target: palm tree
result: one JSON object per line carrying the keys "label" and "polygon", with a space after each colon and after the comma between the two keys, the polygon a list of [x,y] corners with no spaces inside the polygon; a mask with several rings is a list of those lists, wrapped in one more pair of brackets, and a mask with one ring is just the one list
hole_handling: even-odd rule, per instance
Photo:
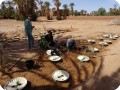
{"label": "palm tree", "polygon": [[115,10],[117,9],[117,4],[115,4],[113,5]]}
{"label": "palm tree", "polygon": [[68,5],[66,4],[63,5],[64,9],[64,10],[68,9]]}
{"label": "palm tree", "polygon": [[107,15],[106,14],[106,12],[105,8],[99,8],[97,12],[98,12],[98,15],[103,16]]}
{"label": "palm tree", "polygon": [[74,3],[70,3],[71,11],[72,17],[74,13],[74,9],[73,6],[75,6],[75,4]]}
{"label": "palm tree", "polygon": [[[23,15],[23,16],[26,16],[24,10],[26,7],[25,7],[27,2],[26,1],[24,2],[24,0],[14,0],[15,3],[16,3],[17,6],[18,6],[19,14]],[[28,11],[25,12],[28,13]],[[24,2],[24,3],[23,2]]]}
{"label": "palm tree", "polygon": [[114,15],[116,15],[114,16],[119,15],[118,9],[117,8],[117,4],[114,4],[114,9],[113,7],[114,11]]}
{"label": "palm tree", "polygon": [[1,9],[6,9],[5,3],[4,0],[1,4]]}
{"label": "palm tree", "polygon": [[80,15],[87,15],[87,11],[82,9],[80,12]]}
{"label": "palm tree", "polygon": [[63,5],[64,9],[64,17],[65,15],[64,19],[66,19],[66,17],[68,14],[69,9],[68,11],[68,5],[66,4]]}
{"label": "palm tree", "polygon": [[42,11],[43,1],[40,0],[36,0],[40,6],[40,7]]}
{"label": "palm tree", "polygon": [[35,0],[14,0],[14,1],[17,5],[19,10],[19,14],[23,16],[24,18],[30,14],[33,15],[35,11],[36,5],[35,7],[36,3],[35,5]]}
{"label": "palm tree", "polygon": [[[15,4],[11,1],[7,1],[6,3],[5,1],[5,4],[7,7],[5,11],[6,16],[8,19],[11,18],[12,15],[15,14],[14,7]],[[13,18],[13,17],[12,16],[12,18]]]}
{"label": "palm tree", "polygon": [[52,10],[56,10],[55,6],[54,8],[53,6]]}
{"label": "palm tree", "polygon": [[3,17],[5,18],[5,12],[6,8],[4,0],[1,4],[1,12]]}
{"label": "palm tree", "polygon": [[40,15],[43,16],[44,16],[44,10],[43,1],[39,0],[36,0],[37,2],[40,6]]}
{"label": "palm tree", "polygon": [[118,8],[117,7],[117,3],[116,5],[115,3],[113,8],[109,8],[109,10],[108,14],[111,15],[115,15],[113,16],[120,15],[120,10],[119,12],[120,9]]}
{"label": "palm tree", "polygon": [[91,14],[93,16],[97,16],[98,14],[98,12],[96,11],[92,11]]}
{"label": "palm tree", "polygon": [[46,15],[48,20],[50,20],[49,10],[51,10],[49,8],[50,4],[47,0],[44,4],[45,6]]}
{"label": "palm tree", "polygon": [[7,8],[10,8],[15,4],[11,1],[7,1],[5,4],[9,7]]}
{"label": "palm tree", "polygon": [[84,14],[84,10],[83,9],[80,11],[80,15],[83,15]]}
{"label": "palm tree", "polygon": [[59,0],[54,0],[54,5],[56,6],[57,10],[57,19],[61,19],[59,7],[60,7],[61,3]]}

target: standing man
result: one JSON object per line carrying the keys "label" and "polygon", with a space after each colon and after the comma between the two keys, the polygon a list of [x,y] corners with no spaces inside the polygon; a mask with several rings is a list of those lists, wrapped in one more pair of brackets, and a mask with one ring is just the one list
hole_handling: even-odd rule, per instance
{"label": "standing man", "polygon": [[34,39],[32,35],[32,28],[33,30],[34,26],[32,26],[32,21],[31,23],[32,16],[30,14],[28,17],[24,22],[25,30],[25,34],[28,38],[28,47],[29,49],[34,48]]}

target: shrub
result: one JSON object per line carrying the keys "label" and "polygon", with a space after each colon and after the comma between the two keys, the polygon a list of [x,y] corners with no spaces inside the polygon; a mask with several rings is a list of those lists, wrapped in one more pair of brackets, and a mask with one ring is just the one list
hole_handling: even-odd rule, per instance
{"label": "shrub", "polygon": [[15,19],[18,20],[24,20],[24,17],[21,15],[17,13],[15,15]]}
{"label": "shrub", "polygon": [[61,16],[57,16],[56,19],[58,20],[62,20]]}
{"label": "shrub", "polygon": [[47,41],[43,38],[42,39],[38,41],[38,45],[42,48],[44,49],[48,49]]}

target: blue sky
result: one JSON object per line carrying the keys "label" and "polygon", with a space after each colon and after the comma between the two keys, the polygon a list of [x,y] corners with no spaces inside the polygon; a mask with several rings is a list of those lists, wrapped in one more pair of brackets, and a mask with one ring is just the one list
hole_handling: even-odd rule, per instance
{"label": "blue sky", "polygon": [[[61,7],[59,8],[64,8],[62,7],[64,3],[65,4],[69,4],[68,5],[72,2],[76,3],[75,4],[74,9],[80,11],[82,9],[87,10],[89,12],[96,10],[97,10],[101,7],[105,8],[108,12],[109,8],[113,7],[114,4],[117,4],[119,8],[120,6],[115,0],[60,0],[61,4],[62,3]],[[42,0],[45,1],[49,1],[51,3],[51,7],[55,7],[54,6],[53,0]],[[1,1],[3,0],[0,0]]]}
{"label": "blue sky", "polygon": [[[113,7],[114,3],[115,5],[116,3],[119,8],[120,6],[115,0],[60,0],[61,4],[62,2],[61,9],[64,3],[65,5],[65,3],[69,5],[72,1],[73,2],[75,3],[74,9],[78,10],[79,11],[82,9],[87,10],[89,12],[96,10],[97,10],[101,7],[105,8],[108,12],[109,8]],[[51,2],[51,7],[53,7],[54,3],[52,1],[54,0],[45,0],[43,1],[47,1]]]}

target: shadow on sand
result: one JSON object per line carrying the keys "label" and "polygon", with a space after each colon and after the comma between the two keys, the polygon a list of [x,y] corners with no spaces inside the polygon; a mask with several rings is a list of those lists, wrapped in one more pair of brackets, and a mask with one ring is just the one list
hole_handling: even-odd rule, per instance
{"label": "shadow on sand", "polygon": [[104,59],[102,56],[101,59],[102,62],[99,69],[98,70],[95,76],[93,77],[94,81],[94,82],[91,86],[83,85],[83,89],[81,90],[113,90],[117,89],[117,88],[120,84],[120,68],[116,71],[110,76],[104,76],[100,78],[98,78],[101,74],[101,72],[103,68],[103,63]]}
{"label": "shadow on sand", "polygon": [[[93,61],[87,62],[88,63],[83,63],[77,60],[76,61],[76,55],[75,55],[72,53],[64,54],[63,57],[63,61],[59,63],[55,63],[48,61],[48,56],[44,54],[46,53],[45,51],[41,54],[41,52],[42,50],[36,46],[36,49],[29,52],[29,53],[33,53],[33,52],[37,53],[39,61],[43,62],[42,63],[42,65],[36,67],[36,69],[33,69],[28,71],[25,66],[25,61],[22,60],[14,66],[18,68],[17,69],[13,71],[10,71],[7,75],[11,78],[12,78],[15,76],[12,74],[19,73],[17,74],[26,72],[29,73],[25,76],[27,77],[28,74],[34,75],[33,77],[37,77],[42,78],[42,81],[40,78],[39,82],[35,82],[37,83],[42,82],[43,79],[44,80],[50,84],[39,86],[40,85],[36,86],[32,85],[32,80],[30,80],[31,84],[27,87],[30,89],[25,89],[28,90],[72,90],[74,86],[75,87],[84,83],[90,78],[89,71],[89,69],[87,69],[86,65],[91,65],[92,73],[93,74],[95,70],[96,66]],[[21,58],[23,57],[19,54],[22,53],[26,53],[29,51],[25,48],[27,48],[27,44],[25,40],[24,41],[16,42],[14,42],[10,43],[10,46],[7,46],[7,48],[5,52],[7,54],[12,54],[12,56],[17,58]],[[56,70],[66,70],[70,75],[70,79],[68,81],[64,82],[55,82],[51,77],[52,72]],[[17,61],[12,59],[7,63],[14,63]],[[46,69],[48,69],[48,75],[46,75],[46,72],[44,72],[42,71]],[[81,78],[82,76],[81,72],[84,72],[84,80]],[[36,39],[35,43],[37,46],[37,41]],[[32,58],[36,57],[37,56],[33,55]],[[85,90],[89,90],[91,89],[87,89]],[[102,67],[103,66],[99,67],[102,68]],[[97,82],[98,84],[100,83],[98,82]],[[40,54],[41,56],[39,57]],[[67,58],[66,56],[67,54]],[[74,56],[75,58],[73,58]],[[31,88],[29,88],[30,86]],[[97,90],[96,88],[95,90]],[[10,50],[12,51],[9,51]],[[104,82],[104,79],[103,80]]]}

